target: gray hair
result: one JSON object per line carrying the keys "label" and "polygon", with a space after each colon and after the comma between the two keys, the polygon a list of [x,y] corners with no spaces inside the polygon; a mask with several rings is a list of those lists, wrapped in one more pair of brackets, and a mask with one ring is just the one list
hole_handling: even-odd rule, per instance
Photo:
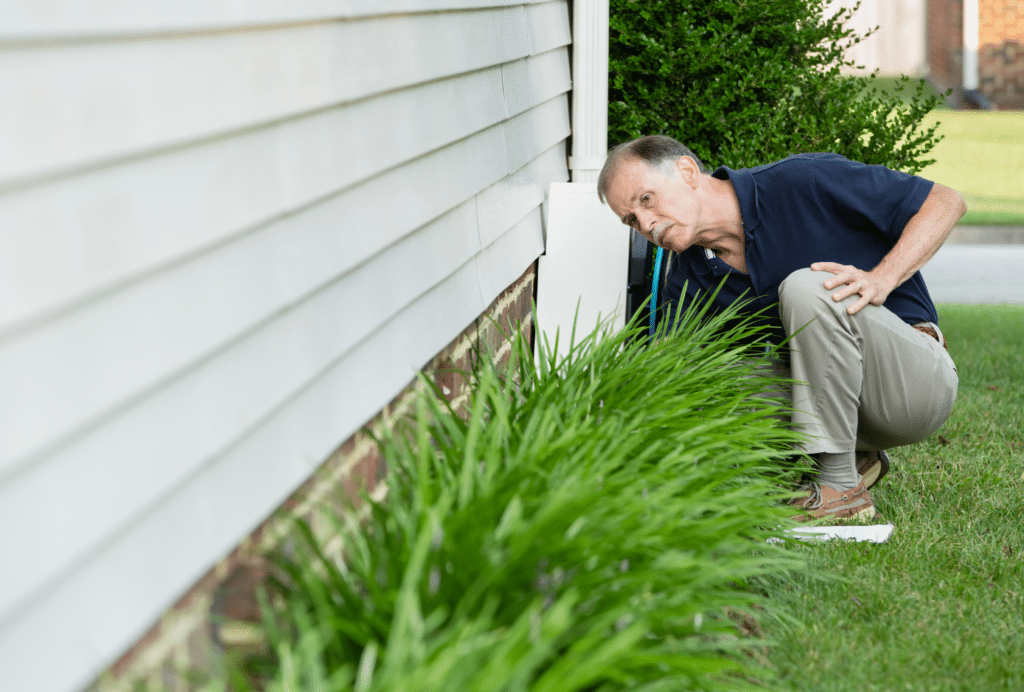
{"label": "gray hair", "polygon": [[688,148],[673,138],[661,135],[651,135],[638,138],[613,148],[609,153],[598,178],[597,189],[599,200],[604,203],[610,183],[620,166],[627,161],[642,161],[652,168],[656,168],[673,163],[683,155],[694,161],[701,173],[707,174],[708,170],[700,159]]}

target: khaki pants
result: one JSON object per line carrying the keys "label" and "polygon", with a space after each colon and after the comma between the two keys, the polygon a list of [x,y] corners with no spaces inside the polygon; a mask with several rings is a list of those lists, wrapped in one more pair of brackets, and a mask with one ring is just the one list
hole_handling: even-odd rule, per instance
{"label": "khaki pants", "polygon": [[883,450],[920,441],[939,429],[949,417],[957,393],[958,377],[954,362],[939,342],[905,323],[886,308],[869,304],[852,316],[845,311],[859,296],[835,302],[822,284],[832,274],[805,269],[794,272],[780,286],[779,308],[783,324],[790,336],[791,370],[776,362],[773,367],[776,374],[799,381],[786,393],[793,405],[792,427],[809,435],[804,453]]}

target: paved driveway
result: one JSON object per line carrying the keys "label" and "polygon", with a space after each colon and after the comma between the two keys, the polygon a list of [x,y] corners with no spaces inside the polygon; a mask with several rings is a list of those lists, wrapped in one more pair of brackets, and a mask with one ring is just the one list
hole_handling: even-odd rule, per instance
{"label": "paved driveway", "polygon": [[1024,305],[1024,245],[973,245],[945,244],[921,271],[925,279],[932,297],[936,303],[968,303],[972,304],[1005,303]]}
{"label": "paved driveway", "polygon": [[981,227],[957,226],[944,245],[922,270],[933,299],[937,303],[967,303],[971,304],[1000,303],[1024,305],[1024,227]]}

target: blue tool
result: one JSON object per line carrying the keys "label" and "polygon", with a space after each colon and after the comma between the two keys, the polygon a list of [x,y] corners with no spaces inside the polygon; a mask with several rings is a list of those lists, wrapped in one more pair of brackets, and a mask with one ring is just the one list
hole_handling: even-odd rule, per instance
{"label": "blue tool", "polygon": [[658,247],[656,252],[652,282],[652,286],[649,315],[649,336],[653,337],[655,330],[657,318],[658,294],[658,287],[661,271],[661,267],[663,255],[663,248]]}

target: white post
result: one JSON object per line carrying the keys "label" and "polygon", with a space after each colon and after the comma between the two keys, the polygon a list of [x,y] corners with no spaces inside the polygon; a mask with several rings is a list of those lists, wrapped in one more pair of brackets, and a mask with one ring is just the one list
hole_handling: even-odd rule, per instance
{"label": "white post", "polygon": [[962,80],[964,89],[973,90],[978,88],[979,84],[978,52],[979,48],[979,0],[964,0],[963,7],[963,41]]}
{"label": "white post", "polygon": [[609,0],[575,0],[573,20],[572,148],[569,164],[572,182],[595,182],[607,153],[607,112],[609,25]]}

